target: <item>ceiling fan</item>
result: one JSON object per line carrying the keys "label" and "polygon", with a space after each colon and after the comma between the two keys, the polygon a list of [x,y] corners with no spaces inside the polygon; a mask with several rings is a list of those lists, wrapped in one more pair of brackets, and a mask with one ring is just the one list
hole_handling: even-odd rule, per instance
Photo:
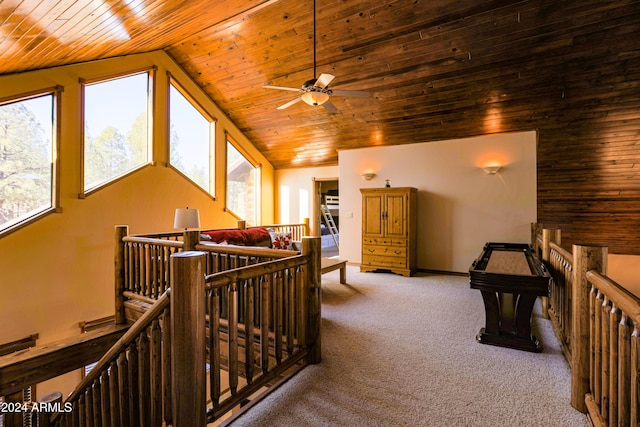
{"label": "ceiling fan", "polygon": [[331,74],[323,73],[317,78],[315,78],[316,74],[316,1],[314,0],[313,7],[313,68],[314,78],[304,82],[301,88],[295,88],[279,86],[265,85],[262,88],[292,91],[301,93],[302,95],[276,108],[281,110],[302,101],[311,106],[318,106],[322,105],[328,112],[333,113],[338,111],[334,104],[328,99],[333,95],[339,96],[368,97],[371,95],[367,91],[345,90],[337,90],[329,89],[328,87],[335,77]]}

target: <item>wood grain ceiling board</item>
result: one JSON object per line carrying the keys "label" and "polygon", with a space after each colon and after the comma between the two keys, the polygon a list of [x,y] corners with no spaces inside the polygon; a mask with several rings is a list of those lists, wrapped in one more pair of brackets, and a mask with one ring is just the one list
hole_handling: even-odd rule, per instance
{"label": "wood grain ceiling board", "polygon": [[296,0],[134,0],[125,2],[117,0],[3,0],[0,4],[0,75],[165,48],[277,168],[337,165],[338,150],[383,145],[407,144],[505,132],[538,130],[538,220],[563,229],[563,244],[588,235],[594,243],[604,242],[616,253],[640,253],[640,130],[640,1],[624,0],[605,2],[598,0],[384,0],[317,0],[317,73],[335,74],[331,89],[369,90],[371,98],[331,97],[339,112],[335,115],[300,102],[282,111],[275,108],[298,96],[293,92],[263,89],[266,84],[298,88],[313,76],[313,2]]}

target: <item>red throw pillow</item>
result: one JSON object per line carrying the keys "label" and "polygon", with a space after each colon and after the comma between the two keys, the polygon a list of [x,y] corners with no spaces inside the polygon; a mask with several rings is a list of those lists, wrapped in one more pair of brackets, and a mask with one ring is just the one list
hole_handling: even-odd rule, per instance
{"label": "red throw pillow", "polygon": [[244,230],[242,230],[246,240],[246,245],[251,246],[271,247],[271,237],[268,230],[265,228],[259,227],[257,228],[251,228]]}
{"label": "red throw pillow", "polygon": [[232,245],[246,245],[247,240],[245,234],[240,230],[228,229],[230,230],[220,230],[204,231],[200,233],[207,235],[211,237],[211,241],[215,243],[226,243]]}

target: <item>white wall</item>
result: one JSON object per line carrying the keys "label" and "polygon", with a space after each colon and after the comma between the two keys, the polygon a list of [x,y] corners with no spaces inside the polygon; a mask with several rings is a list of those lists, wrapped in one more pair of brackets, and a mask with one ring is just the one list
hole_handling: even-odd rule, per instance
{"label": "white wall", "polygon": [[314,216],[319,216],[319,213],[312,212],[312,199],[314,192],[314,179],[318,179],[337,178],[339,171],[337,166],[330,166],[328,167],[302,168],[292,169],[283,169],[275,171],[275,189],[277,205],[276,212],[277,223],[299,223],[305,218],[311,218]]}
{"label": "white wall", "polygon": [[[443,271],[466,272],[487,241],[530,243],[530,224],[536,221],[536,131],[494,135],[454,140],[339,151],[340,221],[340,258],[353,263],[361,263],[361,199],[360,188],[384,186],[385,179],[389,179],[392,187],[412,186],[418,188],[418,253],[417,260],[418,268]],[[490,164],[499,164],[503,167],[497,175],[485,175],[481,168]],[[368,182],[359,175],[365,172],[375,172],[377,176]]]}

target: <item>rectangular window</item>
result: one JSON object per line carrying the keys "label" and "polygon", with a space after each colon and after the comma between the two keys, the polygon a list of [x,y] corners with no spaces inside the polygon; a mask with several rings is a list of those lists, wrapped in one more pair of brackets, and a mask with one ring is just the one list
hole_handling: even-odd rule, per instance
{"label": "rectangular window", "polygon": [[149,163],[150,156],[149,107],[149,72],[145,72],[94,83],[84,83],[83,88],[84,134],[84,193],[88,192],[140,167]]}
{"label": "rectangular window", "polygon": [[12,229],[53,209],[55,204],[55,182],[57,157],[55,124],[57,92],[47,93],[0,104],[0,233]]}
{"label": "rectangular window", "polygon": [[226,208],[239,218],[246,221],[251,225],[257,225],[259,222],[260,184],[260,168],[248,159],[236,146],[228,137],[227,139],[227,177],[226,200]]}
{"label": "rectangular window", "polygon": [[214,174],[215,131],[215,121],[181,88],[171,81],[169,98],[170,102],[170,164],[184,175],[211,195],[215,197]]}

